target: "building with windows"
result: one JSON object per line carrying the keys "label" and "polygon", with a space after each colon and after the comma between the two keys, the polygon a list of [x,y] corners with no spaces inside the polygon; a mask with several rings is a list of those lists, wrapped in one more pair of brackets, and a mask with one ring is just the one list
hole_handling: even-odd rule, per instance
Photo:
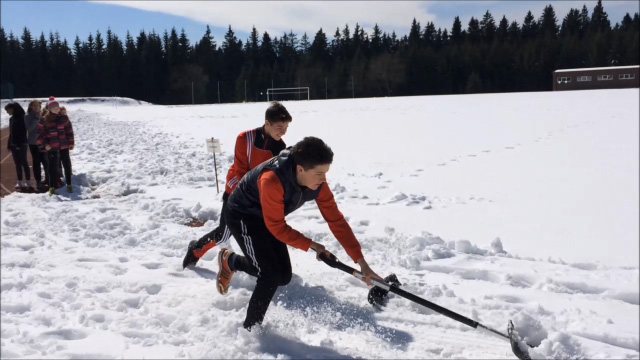
{"label": "building with windows", "polygon": [[633,66],[606,67],[592,68],[561,69],[553,72],[553,91],[564,90],[602,89],[623,88],[636,88],[640,87],[640,65]]}

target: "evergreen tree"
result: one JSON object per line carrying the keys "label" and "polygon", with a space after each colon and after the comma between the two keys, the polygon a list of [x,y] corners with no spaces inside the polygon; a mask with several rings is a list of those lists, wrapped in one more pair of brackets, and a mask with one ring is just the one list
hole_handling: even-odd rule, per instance
{"label": "evergreen tree", "polygon": [[587,33],[590,27],[590,18],[588,10],[585,4],[583,7],[580,13],[580,27],[579,32],[580,38],[583,38]]}
{"label": "evergreen tree", "polygon": [[306,31],[301,38],[300,43],[299,49],[300,51],[300,55],[307,55],[309,51],[311,43],[310,44],[309,39],[306,33]]}
{"label": "evergreen tree", "polygon": [[561,37],[578,36],[580,31],[581,23],[580,13],[578,9],[573,9],[572,7],[564,18],[560,29],[560,33]]}
{"label": "evergreen tree", "polygon": [[503,15],[503,17],[500,22],[496,33],[497,39],[502,42],[507,40],[509,36],[509,23],[506,17],[506,16]]}
{"label": "evergreen tree", "polygon": [[316,34],[312,43],[309,48],[309,56],[312,63],[318,63],[327,66],[329,65],[330,56],[328,47],[328,43],[326,35],[321,28]]}
{"label": "evergreen tree", "polygon": [[421,29],[420,25],[416,20],[415,18],[414,18],[410,28],[409,34],[408,38],[409,46],[416,47],[418,47],[420,43],[420,37]]}
{"label": "evergreen tree", "polygon": [[[194,60],[195,64],[199,66],[203,72],[203,76],[205,76],[209,79],[202,93],[197,96],[195,100],[198,103],[212,103],[217,102],[217,81],[219,80],[218,63],[216,53],[216,43],[210,29],[209,25],[207,25],[203,37],[195,45],[193,50]],[[260,54],[256,54],[255,57],[259,58]]]}
{"label": "evergreen tree", "polygon": [[490,44],[493,40],[496,32],[496,27],[495,22],[491,13],[487,10],[479,24],[479,27],[482,34],[482,40]]}
{"label": "evergreen tree", "polygon": [[521,29],[522,40],[531,40],[535,39],[537,33],[538,25],[531,11],[528,12],[524,19]]}
{"label": "evergreen tree", "polygon": [[30,32],[25,26],[22,33],[19,54],[20,52],[19,60],[23,65],[17,75],[21,79],[20,83],[21,90],[25,93],[36,93],[37,89],[37,83],[39,80],[37,76],[37,72],[38,66],[34,42]]}
{"label": "evergreen tree", "polygon": [[237,91],[236,81],[242,67],[244,60],[242,48],[242,42],[238,40],[229,24],[228,30],[225,35],[222,45],[222,68],[220,85],[221,93],[221,98],[223,102],[232,102],[244,100],[244,94]]}
{"label": "evergreen tree", "polygon": [[375,56],[381,54],[384,48],[383,49],[382,38],[382,32],[376,22],[373,28],[373,31],[370,40],[370,45],[371,53]]}
{"label": "evergreen tree", "polygon": [[463,39],[462,34],[462,24],[458,15],[454,18],[454,22],[452,27],[451,36],[451,43],[453,44],[457,44],[461,43]]}
{"label": "evergreen tree", "polygon": [[423,33],[422,34],[422,43],[428,47],[434,47],[436,44],[437,40],[436,35],[437,37],[437,32],[433,23],[434,22],[428,22],[424,29]]}
{"label": "evergreen tree", "polygon": [[539,31],[542,37],[545,38],[547,37],[556,38],[558,31],[557,20],[554,9],[553,9],[552,5],[549,5],[544,8],[543,13],[538,22],[539,26]]}
{"label": "evergreen tree", "polygon": [[595,6],[591,17],[590,26],[593,31],[598,32],[607,31],[611,30],[611,26],[610,22],[608,18],[608,14],[604,10],[604,8],[602,4],[602,0],[598,0],[596,6]]}
{"label": "evergreen tree", "polygon": [[180,36],[178,40],[178,44],[177,63],[180,64],[185,64],[191,61],[191,48],[190,43],[187,37],[184,29],[181,29]]}
{"label": "evergreen tree", "polygon": [[482,38],[482,31],[480,30],[479,21],[472,16],[468,24],[467,33],[468,38],[470,42],[474,44],[479,42]]}

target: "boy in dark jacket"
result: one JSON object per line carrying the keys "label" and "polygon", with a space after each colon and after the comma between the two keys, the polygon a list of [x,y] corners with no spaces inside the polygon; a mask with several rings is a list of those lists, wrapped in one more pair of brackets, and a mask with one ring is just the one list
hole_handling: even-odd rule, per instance
{"label": "boy in dark jacket", "polygon": [[[17,179],[18,181],[14,189],[21,191],[33,191],[33,187],[29,184],[31,176],[29,166],[27,159],[28,141],[27,134],[27,130],[25,122],[25,112],[19,103],[15,103],[6,104],[5,110],[10,116],[10,132],[7,147],[11,152],[16,169]],[[25,176],[26,181],[23,181],[23,171]]]}
{"label": "boy in dark jacket", "polygon": [[371,286],[371,277],[382,280],[369,266],[365,260],[359,243],[337,205],[326,181],[326,176],[333,159],[333,152],[322,140],[314,137],[307,137],[288,150],[282,151],[279,155],[259,165],[245,175],[229,198],[224,214],[228,228],[236,239],[245,256],[237,255],[228,249],[222,249],[218,255],[217,289],[222,294],[226,294],[234,271],[242,271],[258,278],[256,286],[251,297],[243,327],[249,330],[256,324],[261,324],[271,300],[279,286],[287,285],[293,276],[287,245],[306,251],[310,248],[316,252],[318,257],[331,255],[324,246],[308,238],[288,225],[285,220],[285,216],[300,208],[305,202],[314,200],[333,234],[354,262],[359,264],[366,283]]}
{"label": "boy in dark jacket", "polygon": [[272,102],[265,113],[265,122],[261,127],[241,132],[237,137],[235,145],[234,160],[227,174],[225,190],[219,226],[198,240],[190,241],[183,263],[183,268],[195,264],[206,252],[217,244],[228,241],[231,234],[227,229],[225,224],[224,213],[229,196],[242,178],[248,171],[263,162],[279,154],[286,146],[282,138],[286,133],[288,127],[293,119],[285,107],[280,102]]}

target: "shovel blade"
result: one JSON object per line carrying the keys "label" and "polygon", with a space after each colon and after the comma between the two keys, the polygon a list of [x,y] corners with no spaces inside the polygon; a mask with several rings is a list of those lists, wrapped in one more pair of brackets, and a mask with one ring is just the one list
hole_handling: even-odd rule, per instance
{"label": "shovel blade", "polygon": [[514,326],[511,320],[509,320],[508,327],[508,333],[511,345],[512,350],[514,354],[518,359],[527,360],[531,360],[530,356],[527,349],[522,349],[520,344],[524,344],[518,333],[514,331]]}

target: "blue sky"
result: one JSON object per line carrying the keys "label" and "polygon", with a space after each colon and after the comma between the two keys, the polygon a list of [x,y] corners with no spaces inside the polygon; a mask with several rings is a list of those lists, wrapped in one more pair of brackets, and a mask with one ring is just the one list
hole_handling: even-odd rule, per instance
{"label": "blue sky", "polygon": [[[109,26],[123,41],[127,30],[135,37],[143,28],[146,32],[155,29],[156,32],[161,33],[174,27],[179,31],[183,28],[192,42],[201,39],[206,29],[206,24],[181,16],[158,12],[139,10],[134,8],[84,1],[9,1],[1,0],[0,5],[0,21],[7,34],[11,31],[16,35],[21,35],[25,26],[30,30],[33,36],[38,36],[42,31],[47,37],[49,32],[57,31],[72,44],[77,34],[84,42],[90,33],[95,34],[98,29],[104,36]],[[219,27],[209,24],[216,39],[222,39],[228,25],[223,25]]]}
{"label": "blue sky", "polygon": [[[465,28],[471,16],[480,18],[488,9],[497,21],[505,14],[509,21],[515,20],[520,23],[529,9],[537,19],[547,4],[553,4],[559,23],[570,8],[581,8],[584,3],[591,12],[597,1],[339,1],[181,1],[24,1],[2,0],[0,4],[0,21],[5,31],[20,35],[25,26],[36,36],[43,32],[57,31],[72,44],[77,34],[84,42],[90,32],[94,34],[98,30],[104,35],[108,27],[123,39],[128,29],[134,37],[142,30],[161,33],[174,27],[179,31],[183,28],[192,42],[199,41],[209,23],[215,39],[220,46],[229,24],[243,42],[254,25],[261,34],[267,30],[270,35],[280,37],[282,33],[292,31],[300,36],[305,32],[311,37],[321,28],[331,37],[337,28],[343,29],[346,23],[352,30],[357,22],[369,33],[376,22],[387,33],[394,31],[400,36],[406,34],[414,17],[423,25],[432,20],[437,27],[450,29],[455,15],[460,16]],[[638,1],[605,1],[603,3],[612,23],[619,22],[627,11],[632,14],[639,11]]]}

